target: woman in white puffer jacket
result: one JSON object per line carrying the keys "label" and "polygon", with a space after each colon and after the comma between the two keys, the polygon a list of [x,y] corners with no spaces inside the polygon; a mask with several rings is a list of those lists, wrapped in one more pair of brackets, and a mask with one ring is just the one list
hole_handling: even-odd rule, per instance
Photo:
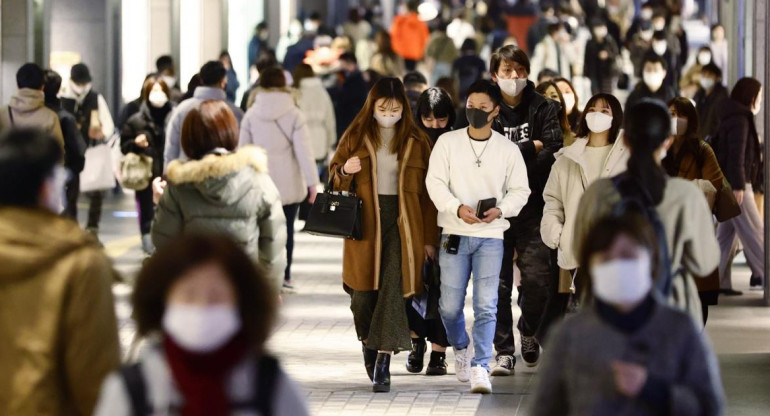
{"label": "woman in white puffer jacket", "polygon": [[294,224],[300,204],[307,196],[310,203],[314,201],[319,177],[311,149],[311,137],[303,113],[297,106],[291,91],[286,85],[285,75],[280,67],[266,69],[261,75],[260,80],[262,90],[256,96],[254,104],[242,118],[239,141],[239,147],[254,144],[266,150],[268,157],[268,173],[278,189],[280,194],[287,225],[287,264],[283,287],[288,290],[292,290],[290,269],[292,264]]}
{"label": "woman in white puffer jacket", "polygon": [[293,76],[296,85],[299,90],[299,107],[305,117],[311,140],[313,155],[320,173],[326,169],[329,154],[336,141],[336,121],[334,108],[331,99],[320,78],[316,77],[311,66],[303,63],[297,66],[294,71]]}
{"label": "woman in white puffer jacket", "polygon": [[574,277],[574,270],[579,266],[572,245],[574,230],[574,224],[580,199],[589,185],[597,179],[614,176],[625,171],[629,154],[620,137],[623,115],[622,107],[614,96],[607,94],[597,94],[588,101],[576,132],[577,140],[572,145],[565,147],[555,154],[556,159],[544,190],[545,209],[541,222],[541,236],[545,244],[552,249],[558,249],[558,264],[562,271],[562,277],[567,272]]}

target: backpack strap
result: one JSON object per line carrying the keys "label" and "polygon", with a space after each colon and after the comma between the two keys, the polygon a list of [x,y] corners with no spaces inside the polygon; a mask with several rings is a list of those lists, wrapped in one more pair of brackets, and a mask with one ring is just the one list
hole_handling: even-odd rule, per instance
{"label": "backpack strap", "polygon": [[121,367],[120,374],[124,382],[129,396],[133,416],[149,416],[151,413],[151,407],[148,400],[146,386],[141,367],[141,363],[138,362],[132,365]]}
{"label": "backpack strap", "polygon": [[261,416],[273,416],[273,402],[275,393],[277,386],[278,377],[280,373],[278,360],[270,356],[262,356],[256,364],[256,370],[257,374],[254,385],[255,389],[254,394],[250,400],[242,402],[231,403],[231,409],[258,411]]}

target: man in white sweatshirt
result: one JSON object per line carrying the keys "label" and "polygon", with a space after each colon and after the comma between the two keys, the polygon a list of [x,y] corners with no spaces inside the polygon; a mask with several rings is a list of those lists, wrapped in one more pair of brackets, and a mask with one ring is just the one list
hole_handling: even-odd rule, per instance
{"label": "man in white sweatshirt", "polygon": [[[525,162],[517,146],[500,134],[492,130],[492,122],[499,113],[502,97],[498,86],[490,81],[479,80],[469,88],[466,113],[470,126],[466,129],[449,132],[441,136],[432,152],[426,182],[427,189],[439,212],[438,223],[443,229],[439,262],[442,270],[440,312],[449,340],[455,351],[455,369],[458,380],[464,382],[471,381],[471,393],[491,393],[488,364],[492,357],[492,346],[496,323],[499,274],[503,253],[503,233],[510,225],[504,218],[515,217],[527,202],[530,193]],[[466,291],[472,273],[474,286],[473,297],[474,319],[473,329],[474,353],[466,330],[463,310]],[[482,212],[476,213],[479,202],[492,198],[496,201]]]}

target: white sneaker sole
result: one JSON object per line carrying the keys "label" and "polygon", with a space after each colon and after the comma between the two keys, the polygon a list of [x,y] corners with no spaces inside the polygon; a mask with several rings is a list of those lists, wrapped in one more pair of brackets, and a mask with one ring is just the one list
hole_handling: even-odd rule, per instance
{"label": "white sneaker sole", "polygon": [[490,375],[493,376],[509,376],[515,374],[515,370],[513,369],[509,369],[502,367],[495,367],[491,370]]}
{"label": "white sneaker sole", "polygon": [[472,386],[470,391],[471,393],[482,394],[491,394],[492,392],[491,383],[490,385],[482,384],[477,384],[479,385],[474,385]]}

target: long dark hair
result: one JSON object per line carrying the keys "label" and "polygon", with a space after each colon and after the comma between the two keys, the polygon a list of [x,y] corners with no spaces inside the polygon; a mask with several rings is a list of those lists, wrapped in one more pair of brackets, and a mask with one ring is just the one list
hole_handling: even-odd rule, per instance
{"label": "long dark hair", "polygon": [[649,195],[650,203],[657,205],[662,201],[666,182],[666,174],[662,167],[655,161],[654,153],[668,137],[671,129],[671,121],[668,110],[659,102],[649,99],[644,99],[627,110],[624,122],[624,133],[626,142],[630,149],[630,155],[627,167],[627,173],[641,189]]}
{"label": "long dark hair", "polygon": [[700,138],[697,134],[699,127],[699,120],[696,108],[688,98],[682,97],[671,99],[668,103],[669,108],[674,110],[677,114],[687,119],[687,128],[682,137],[682,143],[677,153],[668,152],[667,157],[662,160],[662,166],[670,176],[678,176],[682,156],[688,154],[693,155],[698,166],[702,166],[702,160]]}
{"label": "long dark hair", "polygon": [[730,95],[730,98],[751,109],[759,94],[762,86],[758,80],[750,77],[744,77],[737,82]]}
{"label": "long dark hair", "polygon": [[600,101],[606,102],[612,112],[613,119],[611,124],[609,136],[609,142],[613,144],[616,140],[624,121],[624,115],[622,107],[619,101],[614,95],[604,93],[600,93],[591,97],[584,108],[585,112],[581,114],[576,131],[576,137],[588,137],[590,130],[585,119],[588,109],[594,106]]}
{"label": "long dark hair", "polygon": [[571,133],[571,128],[567,116],[565,103],[561,92],[555,82],[551,81],[545,81],[536,86],[536,92],[537,92],[544,96],[546,92],[549,87],[553,87],[556,91],[558,96],[560,105],[560,109],[558,117],[560,126],[563,134],[565,137]]}
{"label": "long dark hair", "polygon": [[364,106],[344,133],[343,138],[348,137],[351,149],[358,149],[363,143],[364,137],[368,137],[375,148],[379,148],[382,142],[377,121],[374,117],[375,103],[382,98],[397,101],[403,108],[401,119],[395,125],[396,133],[391,143],[391,152],[401,155],[409,138],[414,137],[429,143],[427,135],[416,124],[403,83],[396,77],[386,77],[379,80],[370,90]]}

